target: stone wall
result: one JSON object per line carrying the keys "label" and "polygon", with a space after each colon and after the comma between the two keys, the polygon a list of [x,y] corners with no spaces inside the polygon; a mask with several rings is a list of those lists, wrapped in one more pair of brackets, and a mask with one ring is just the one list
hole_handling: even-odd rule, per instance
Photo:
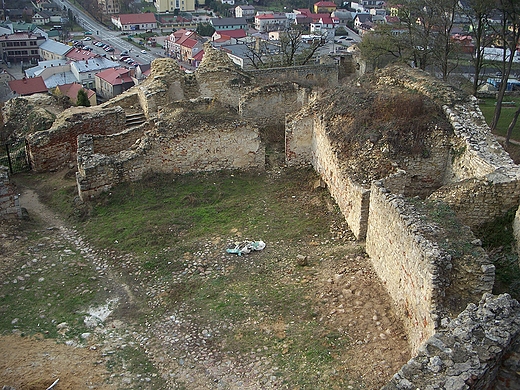
{"label": "stone wall", "polygon": [[462,390],[466,389],[481,390],[493,389],[497,390],[508,389],[520,389],[520,382],[518,377],[520,344],[520,304],[505,294],[497,296],[485,293],[478,305],[471,304],[443,329],[438,330],[419,350],[417,355],[402,368],[382,390],[443,389]]}
{"label": "stone wall", "polygon": [[[470,302],[477,301],[484,292],[491,292],[494,281],[494,267],[481,247],[479,242],[468,229],[461,226],[457,231],[457,240],[463,243],[458,245],[449,234],[443,233],[442,225],[427,221],[426,216],[410,203],[401,195],[392,194],[381,182],[373,182],[370,195],[370,208],[365,249],[379,277],[385,285],[407,329],[409,341],[414,354],[425,340],[434,334],[442,319],[457,313]],[[453,241],[444,241],[445,237]]]}
{"label": "stone wall", "polygon": [[421,71],[404,69],[400,67],[391,67],[378,73],[378,83],[388,85],[399,85],[420,92],[431,98],[443,107],[443,111],[453,127],[454,135],[443,179],[444,186],[431,195],[431,199],[442,200],[451,205],[461,220],[472,228],[491,221],[513,208],[517,207],[520,202],[520,167],[514,164],[490,131],[479,108],[477,98],[464,95]]}
{"label": "stone wall", "polygon": [[181,174],[190,172],[213,171],[225,169],[264,169],[265,161],[265,152],[264,147],[260,142],[258,129],[245,123],[231,123],[226,126],[200,128],[192,132],[180,134],[160,134],[148,132],[131,148],[112,155],[98,154],[96,148],[104,150],[103,142],[111,143],[110,137],[96,137],[95,143],[92,136],[82,136],[78,138],[78,168],[77,179],[80,196],[84,199],[98,194],[119,183],[138,180],[148,173],[177,173]]}
{"label": "stone wall", "polygon": [[97,106],[88,108],[72,108],[65,111],[60,115],[49,130],[42,131],[32,134],[27,137],[28,143],[28,152],[33,170],[37,172],[47,171],[60,168],[67,165],[76,163],[77,145],[77,136],[81,134],[107,134],[118,133],[124,129],[126,117],[123,109],[119,107],[109,108],[104,108]]}
{"label": "stone wall", "polygon": [[14,186],[10,183],[8,171],[9,173],[9,169],[4,166],[0,166],[0,219],[17,218],[22,218],[22,211],[20,205],[19,206],[18,194],[16,194]]}
{"label": "stone wall", "polygon": [[109,155],[119,153],[120,151],[130,149],[139,142],[141,137],[144,135],[144,131],[148,128],[148,124],[145,123],[141,125],[127,129],[119,133],[104,135],[92,135],[93,148],[96,154],[104,154]]}
{"label": "stone wall", "polygon": [[338,65],[334,64],[307,65],[292,67],[276,68],[247,70],[255,79],[257,83],[262,83],[271,84],[283,82],[285,81],[296,82],[303,85],[313,85],[325,88],[338,85],[339,75]]}
{"label": "stone wall", "polygon": [[282,83],[274,85],[269,85],[256,88],[248,92],[241,96],[239,104],[239,112],[242,117],[248,119],[252,119],[263,125],[277,125],[285,123],[285,114],[296,112],[309,103],[310,93],[310,89],[304,88],[294,83]]}

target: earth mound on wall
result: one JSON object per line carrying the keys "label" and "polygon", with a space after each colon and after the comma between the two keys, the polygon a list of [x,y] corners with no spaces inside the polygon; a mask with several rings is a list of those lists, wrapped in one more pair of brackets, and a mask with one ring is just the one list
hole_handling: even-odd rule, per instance
{"label": "earth mound on wall", "polygon": [[441,130],[448,138],[453,132],[440,107],[427,97],[422,94],[396,87],[377,87],[372,82],[355,86],[344,86],[332,91],[317,102],[316,112],[320,112],[327,123],[328,132],[339,159],[344,162],[344,167],[354,179],[361,183],[365,183],[385,177],[397,170],[400,161],[404,158],[428,156],[429,137]]}
{"label": "earth mound on wall", "polygon": [[19,137],[35,132],[49,129],[52,125],[58,114],[64,110],[64,102],[60,99],[48,94],[35,94],[24,97],[19,97],[8,100],[2,108],[2,112],[4,123],[6,124],[2,134],[2,138]]}

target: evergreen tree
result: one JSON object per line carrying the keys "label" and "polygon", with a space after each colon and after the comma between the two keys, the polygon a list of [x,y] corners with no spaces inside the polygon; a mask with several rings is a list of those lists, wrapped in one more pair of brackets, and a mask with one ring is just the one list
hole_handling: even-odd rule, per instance
{"label": "evergreen tree", "polygon": [[88,97],[86,92],[84,89],[80,89],[78,92],[77,97],[77,105],[80,106],[90,107],[90,102],[88,99]]}

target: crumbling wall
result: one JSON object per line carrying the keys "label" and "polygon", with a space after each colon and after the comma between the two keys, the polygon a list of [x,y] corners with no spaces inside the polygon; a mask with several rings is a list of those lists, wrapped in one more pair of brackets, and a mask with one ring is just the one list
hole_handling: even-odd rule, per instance
{"label": "crumbling wall", "polygon": [[124,129],[126,117],[123,109],[119,107],[105,108],[97,106],[88,108],[72,108],[65,111],[59,116],[50,129],[31,134],[27,137],[29,158],[34,171],[39,172],[57,169],[68,164],[75,164],[77,155],[77,136],[81,134],[110,134],[119,132]]}
{"label": "crumbling wall", "polygon": [[364,239],[367,225],[369,200],[369,190],[355,182],[347,175],[342,167],[344,163],[336,154],[327,133],[327,125],[320,119],[305,111],[304,113],[286,121],[286,161],[288,165],[296,165],[311,164],[326,184],[332,197],[334,198],[354,235],[359,239]]}
{"label": "crumbling wall", "polygon": [[392,194],[381,182],[373,182],[370,195],[370,208],[365,249],[370,258],[376,272],[385,285],[407,329],[409,341],[414,354],[425,340],[433,335],[442,318],[448,318],[470,302],[477,301],[484,292],[490,292],[494,282],[494,267],[480,245],[470,231],[461,227],[457,231],[456,240],[462,242],[463,246],[457,246],[455,242],[441,241],[450,234],[442,235],[442,225],[435,225],[429,221],[401,195]]}
{"label": "crumbling wall", "polygon": [[241,94],[243,93],[243,89],[253,84],[253,80],[250,74],[243,71],[223,52],[212,47],[208,42],[204,47],[205,54],[201,63],[194,75],[198,83],[200,95],[205,98],[212,98],[219,102],[238,108]]}
{"label": "crumbling wall", "polygon": [[84,199],[98,194],[121,182],[140,180],[147,173],[177,173],[181,174],[190,172],[213,171],[225,169],[264,169],[265,161],[265,152],[264,147],[260,142],[258,129],[244,122],[240,123],[235,122],[218,128],[204,127],[190,132],[176,133],[146,133],[140,141],[134,144],[131,148],[112,155],[98,154],[95,145],[100,148],[104,142],[111,143],[110,137],[96,137],[95,143],[92,136],[83,136],[78,139],[78,167],[77,180],[80,196]]}
{"label": "crumbling wall", "polygon": [[431,98],[443,107],[444,112],[453,127],[454,135],[443,181],[444,186],[431,195],[431,199],[442,200],[451,205],[462,221],[472,228],[493,220],[519,204],[520,200],[520,169],[506,153],[490,131],[479,108],[475,97],[464,95],[424,72],[395,66],[381,71],[377,74],[379,84],[398,85],[420,92]]}
{"label": "crumbling wall", "polygon": [[256,88],[248,92],[241,96],[239,104],[239,111],[242,117],[254,120],[264,125],[280,124],[285,122],[285,115],[289,113],[294,113],[309,103],[310,89],[301,87],[297,84],[293,83],[281,83],[274,85],[269,85]]}
{"label": "crumbling wall", "polygon": [[382,390],[441,389],[470,389],[474,390],[501,389],[519,389],[518,373],[510,370],[519,367],[518,361],[514,361],[519,352],[520,328],[520,304],[507,294],[496,296],[485,294],[477,305],[472,303],[443,329],[439,329],[419,350],[417,355],[402,368]]}
{"label": "crumbling wall", "polygon": [[286,67],[263,69],[247,70],[255,79],[257,83],[264,83],[271,84],[285,81],[298,83],[304,85],[313,85],[325,88],[330,88],[338,85],[339,75],[339,67],[334,63],[328,63],[330,64],[309,65],[290,67]]}
{"label": "crumbling wall", "polygon": [[0,166],[0,219],[17,218],[15,217],[22,218],[22,213],[18,198],[18,194],[16,194],[14,185],[12,185],[10,181],[8,172],[9,172],[8,168],[4,166]]}
{"label": "crumbling wall", "polygon": [[148,127],[147,123],[127,129],[115,134],[101,135],[92,135],[93,149],[98,154],[104,154],[109,155],[118,153],[123,150],[127,150],[140,141],[140,138],[144,136],[144,132]]}

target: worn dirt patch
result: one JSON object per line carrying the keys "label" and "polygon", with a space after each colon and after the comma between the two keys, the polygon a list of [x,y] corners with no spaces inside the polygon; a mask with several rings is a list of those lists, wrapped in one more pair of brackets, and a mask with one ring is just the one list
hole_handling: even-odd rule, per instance
{"label": "worn dirt patch", "polygon": [[99,357],[98,352],[83,348],[78,348],[61,344],[57,344],[55,340],[44,339],[40,337],[21,337],[17,335],[0,336],[0,385],[10,386],[20,390],[40,390],[48,388],[55,380],[59,379],[56,389],[65,390],[88,389],[111,389],[116,387],[105,383],[109,374],[103,366],[95,364]]}

